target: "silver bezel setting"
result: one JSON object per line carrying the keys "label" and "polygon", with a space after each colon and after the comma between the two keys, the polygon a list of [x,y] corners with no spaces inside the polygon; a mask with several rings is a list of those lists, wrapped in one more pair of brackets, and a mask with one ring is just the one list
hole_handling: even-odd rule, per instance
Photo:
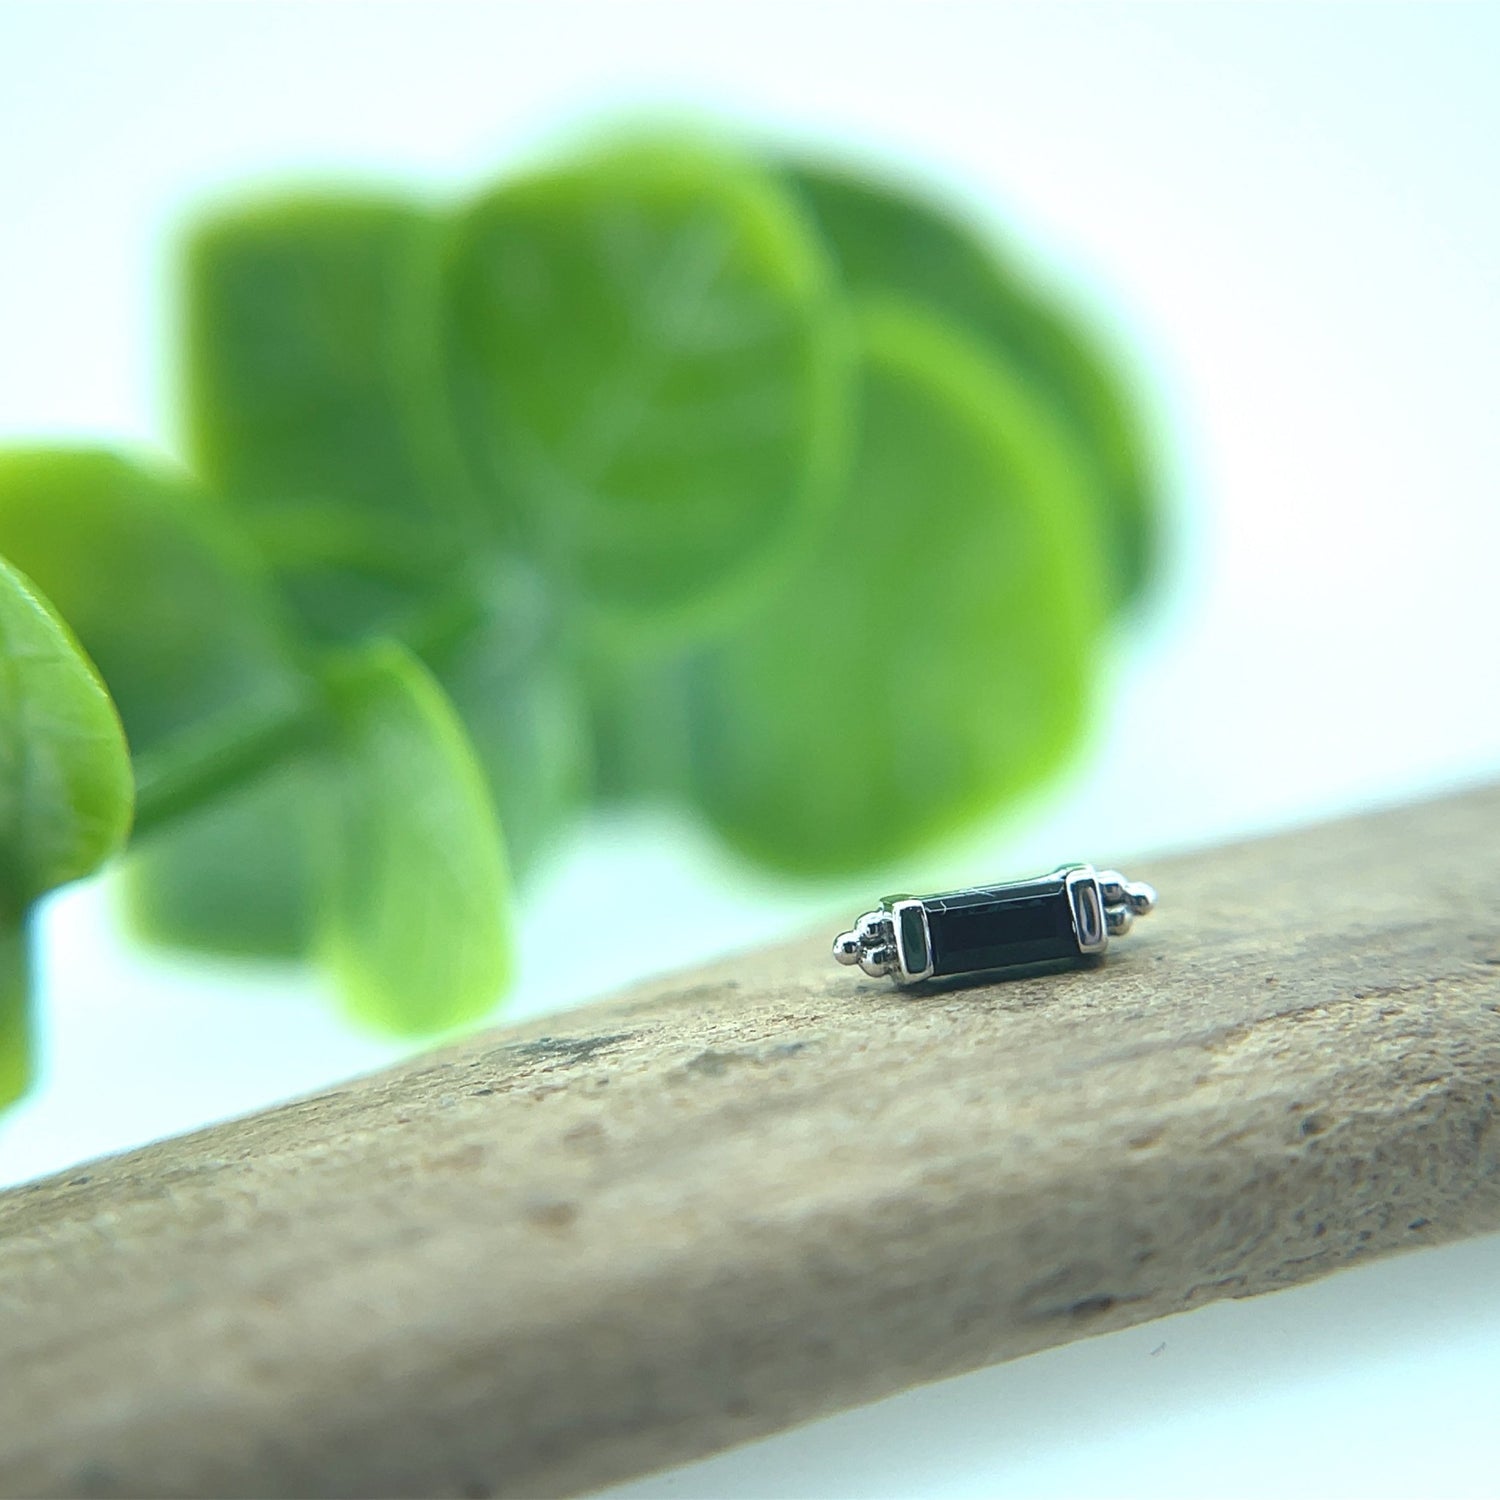
{"label": "silver bezel setting", "polygon": [[[898,983],[913,984],[931,977],[935,965],[927,909],[920,898],[903,897],[890,899],[882,905],[889,908],[897,963],[893,973]],[[906,946],[902,940],[903,915],[914,909],[921,919],[923,952],[925,956],[925,964],[919,971],[909,968]]]}
{"label": "silver bezel setting", "polygon": [[1104,901],[1097,873],[1091,865],[1065,867],[1065,888],[1079,952],[1084,955],[1098,955],[1107,951],[1110,932]]}

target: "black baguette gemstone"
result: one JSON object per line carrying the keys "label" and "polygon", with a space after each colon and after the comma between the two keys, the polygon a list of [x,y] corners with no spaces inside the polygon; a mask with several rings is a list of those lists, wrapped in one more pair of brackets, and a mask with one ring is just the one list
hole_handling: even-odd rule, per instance
{"label": "black baguette gemstone", "polygon": [[1064,876],[1056,876],[1023,883],[956,892],[922,899],[928,918],[934,978],[1081,956]]}

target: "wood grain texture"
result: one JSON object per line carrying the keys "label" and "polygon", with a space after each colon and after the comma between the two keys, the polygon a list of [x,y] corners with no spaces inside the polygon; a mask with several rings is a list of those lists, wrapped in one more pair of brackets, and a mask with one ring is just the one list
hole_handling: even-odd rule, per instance
{"label": "wood grain texture", "polygon": [[688,1458],[923,1381],[1216,1299],[1279,1288],[1365,1257],[1500,1227],[1500,787],[1449,800],[1131,869],[1160,886],[1162,908],[1097,970],[909,996],[831,964],[826,935],[535,1024],[492,1033],[306,1101],[88,1166],[0,1197],[0,1489],[9,1494],[530,1495],[572,1493]]}

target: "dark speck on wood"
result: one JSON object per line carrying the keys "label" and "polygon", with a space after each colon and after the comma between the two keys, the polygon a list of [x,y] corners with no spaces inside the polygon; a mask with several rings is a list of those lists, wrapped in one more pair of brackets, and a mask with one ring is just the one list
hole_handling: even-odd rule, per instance
{"label": "dark speck on wood", "polygon": [[802,1042],[790,1042],[759,1049],[753,1048],[720,1050],[711,1048],[698,1053],[683,1065],[691,1071],[711,1076],[720,1075],[733,1065],[761,1065],[793,1056],[804,1050],[806,1044]]}
{"label": "dark speck on wood", "polygon": [[568,1037],[543,1037],[532,1041],[513,1044],[505,1050],[515,1057],[553,1062],[562,1067],[570,1067],[589,1060],[599,1053],[635,1038],[639,1034],[632,1032],[611,1033]]}

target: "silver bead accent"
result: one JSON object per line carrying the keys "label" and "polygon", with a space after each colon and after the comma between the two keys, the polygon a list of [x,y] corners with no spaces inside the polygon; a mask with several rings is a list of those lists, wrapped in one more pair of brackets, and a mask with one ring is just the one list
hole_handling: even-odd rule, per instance
{"label": "silver bead accent", "polygon": [[894,933],[889,914],[879,909],[862,914],[852,930],[840,934],[833,942],[833,955],[838,962],[845,965],[857,964],[868,976],[879,977],[892,973],[897,963]]}
{"label": "silver bead accent", "polygon": [[[1113,916],[1110,907],[1124,907],[1134,916],[1146,916],[1157,905],[1157,890],[1143,880],[1128,880],[1117,870],[1100,870],[1100,893],[1104,898],[1104,916]],[[1123,927],[1110,926],[1110,932],[1130,932],[1130,921]]]}

